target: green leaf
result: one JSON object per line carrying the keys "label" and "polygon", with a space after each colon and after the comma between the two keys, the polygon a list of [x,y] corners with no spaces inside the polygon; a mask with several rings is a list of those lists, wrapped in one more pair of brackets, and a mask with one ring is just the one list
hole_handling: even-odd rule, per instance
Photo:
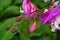
{"label": "green leaf", "polygon": [[50,37],[48,36],[44,36],[39,39],[38,38],[38,40],[42,39],[40,40],[50,40]]}
{"label": "green leaf", "polygon": [[40,0],[36,1],[38,0],[32,0],[34,1],[31,0],[33,4],[34,3],[36,5],[41,9],[47,7],[48,7],[49,4],[50,6],[50,1],[46,2],[46,3]]}
{"label": "green leaf", "polygon": [[9,6],[11,4],[12,0],[0,0],[0,15],[1,15],[5,7]]}
{"label": "green leaf", "polygon": [[20,36],[19,38],[20,34],[18,33],[17,33],[12,37],[13,38],[9,40],[20,40]]}
{"label": "green leaf", "polygon": [[19,7],[15,6],[10,6],[6,8],[5,12],[11,12],[16,13],[21,9]]}
{"label": "green leaf", "polygon": [[1,14],[1,17],[5,15],[6,16],[7,15],[11,15],[12,13],[15,14],[19,14],[20,13],[19,8],[20,7],[14,6],[11,6],[7,7],[5,11]]}
{"label": "green leaf", "polygon": [[[8,40],[12,38],[16,33],[12,33],[12,29],[18,26],[15,25],[17,24],[15,20],[15,16],[14,18],[10,18],[4,21],[0,26],[1,26],[0,29],[0,40]],[[10,26],[10,29],[8,30],[6,30],[6,26],[7,27]]]}
{"label": "green leaf", "polygon": [[1,40],[9,40],[17,33],[12,33],[12,29],[14,28],[11,28],[11,29],[7,31]]}
{"label": "green leaf", "polygon": [[5,7],[10,5],[12,1],[13,0],[0,0],[0,7]]}
{"label": "green leaf", "polygon": [[24,1],[22,0],[17,0],[13,3],[16,4],[20,4]]}
{"label": "green leaf", "polygon": [[50,4],[49,0],[48,2],[45,3],[41,2],[37,4],[40,8],[44,8],[49,6]]}
{"label": "green leaf", "polygon": [[12,1],[13,0],[0,0],[0,14],[4,9],[4,8],[10,5]]}
{"label": "green leaf", "polygon": [[29,40],[31,39],[25,36],[25,35],[20,33],[20,40]]}

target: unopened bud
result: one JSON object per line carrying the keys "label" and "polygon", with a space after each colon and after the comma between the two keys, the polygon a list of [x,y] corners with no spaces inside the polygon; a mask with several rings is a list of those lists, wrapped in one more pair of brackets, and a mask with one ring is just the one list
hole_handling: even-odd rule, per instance
{"label": "unopened bud", "polygon": [[14,33],[17,31],[16,28],[13,28],[12,31]]}
{"label": "unopened bud", "polygon": [[10,28],[10,26],[7,26],[6,30],[9,30]]}
{"label": "unopened bud", "polygon": [[16,17],[16,22],[19,22],[21,20],[21,16],[17,16],[19,17]]}
{"label": "unopened bud", "polygon": [[33,22],[29,25],[28,30],[29,33],[31,33],[35,31],[37,26],[36,22],[37,21]]}

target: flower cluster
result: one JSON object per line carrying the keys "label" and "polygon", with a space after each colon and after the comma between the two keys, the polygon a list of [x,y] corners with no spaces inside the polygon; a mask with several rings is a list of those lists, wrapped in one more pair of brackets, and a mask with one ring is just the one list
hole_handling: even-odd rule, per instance
{"label": "flower cluster", "polygon": [[[43,14],[40,14],[39,19],[41,21],[42,24],[50,24],[51,25],[51,28],[52,30],[51,31],[55,32],[56,29],[60,29],[60,21],[59,21],[60,20],[60,4],[58,4],[58,2],[56,2],[54,3],[55,0],[51,0],[51,3],[54,3],[52,6],[49,7],[48,9],[45,9],[45,11],[43,12]],[[34,18],[34,22],[33,22],[29,25],[28,30],[31,33],[36,29],[36,26],[37,24],[36,24],[36,19],[35,18],[37,14],[37,12],[39,9],[36,5],[33,4],[30,0],[25,0],[23,1],[22,8],[23,9],[23,12],[25,15],[24,18],[27,19],[29,16],[30,18]],[[57,4],[58,4],[58,5]]]}

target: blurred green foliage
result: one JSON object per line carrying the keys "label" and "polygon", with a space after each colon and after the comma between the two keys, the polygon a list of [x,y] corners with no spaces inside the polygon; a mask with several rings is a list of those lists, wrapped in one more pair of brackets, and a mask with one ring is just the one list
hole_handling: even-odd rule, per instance
{"label": "blurred green foliage", "polygon": [[[33,19],[25,20],[21,21],[23,22],[19,24],[19,22],[16,22],[16,17],[19,15],[21,15],[23,19],[23,13],[20,12],[20,8],[22,4],[23,0],[0,0],[0,40],[55,40],[56,38],[56,33],[52,33],[50,30],[49,25],[42,25],[38,19],[37,20],[37,28],[33,33],[29,34],[28,31],[28,26],[32,21],[33,23]],[[50,4],[50,2],[43,3],[45,2],[38,0],[32,0],[34,1],[31,0],[31,2],[35,4],[39,9],[42,9],[49,6]],[[12,29],[15,28],[17,29],[17,32],[13,33],[12,34]],[[10,26],[10,29],[8,30],[6,30],[7,25],[8,26]],[[43,12],[45,10],[40,10],[39,14]]]}

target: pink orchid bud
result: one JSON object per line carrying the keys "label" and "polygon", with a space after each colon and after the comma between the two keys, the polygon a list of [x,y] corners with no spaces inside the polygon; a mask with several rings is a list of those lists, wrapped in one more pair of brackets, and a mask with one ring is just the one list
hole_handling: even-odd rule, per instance
{"label": "pink orchid bud", "polygon": [[33,22],[29,25],[28,30],[29,33],[31,33],[35,31],[37,26],[36,22],[37,21]]}
{"label": "pink orchid bud", "polygon": [[16,22],[19,22],[21,20],[21,16],[17,16],[19,17],[16,17]]}
{"label": "pink orchid bud", "polygon": [[10,28],[10,26],[8,26],[7,25],[6,30],[9,30]]}
{"label": "pink orchid bud", "polygon": [[12,29],[12,33],[14,33],[18,31],[16,30],[18,29],[14,28]]}

